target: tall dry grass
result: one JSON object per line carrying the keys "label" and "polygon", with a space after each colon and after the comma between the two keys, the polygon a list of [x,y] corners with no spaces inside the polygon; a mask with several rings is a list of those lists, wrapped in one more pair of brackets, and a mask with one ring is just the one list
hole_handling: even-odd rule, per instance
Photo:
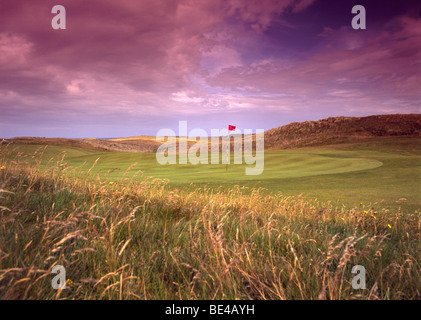
{"label": "tall dry grass", "polygon": [[[286,197],[281,194],[263,194],[261,189],[248,190],[239,186],[229,189],[198,188],[192,192],[171,188],[167,181],[142,176],[142,171],[130,178],[123,177],[120,181],[110,181],[106,173],[100,175],[67,165],[63,154],[49,163],[47,170],[41,163],[42,148],[31,155],[20,154],[11,159],[10,146],[2,145],[0,160],[0,254],[0,299],[419,299],[421,283],[420,272],[420,214],[375,212],[363,206],[347,210],[304,200],[300,197]],[[50,284],[54,275],[50,272],[55,264],[65,266],[68,282],[66,290],[54,290]],[[351,270],[354,265],[363,265],[367,272],[367,289],[354,290],[351,285],[352,275]],[[37,160],[30,165],[27,159]]]}

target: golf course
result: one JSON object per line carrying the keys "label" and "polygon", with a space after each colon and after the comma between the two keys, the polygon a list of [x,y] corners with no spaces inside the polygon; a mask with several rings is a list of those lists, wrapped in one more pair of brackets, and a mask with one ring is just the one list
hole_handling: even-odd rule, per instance
{"label": "golf course", "polygon": [[167,179],[170,185],[179,188],[189,189],[206,186],[217,189],[222,186],[228,188],[238,185],[250,188],[261,187],[268,193],[272,192],[292,196],[302,195],[306,199],[319,201],[321,206],[328,201],[334,206],[351,208],[356,207],[363,203],[376,209],[399,210],[412,213],[421,209],[421,142],[419,138],[403,137],[393,138],[388,137],[373,139],[357,143],[340,144],[318,147],[310,147],[285,150],[264,151],[264,171],[260,176],[245,175],[246,164],[233,164],[233,155],[229,166],[222,164],[193,164],[161,165],[156,161],[155,153],[111,152],[99,152],[94,150],[54,145],[12,145],[8,147],[16,154],[21,153],[25,160],[31,162],[33,153],[37,153],[41,165],[47,169],[59,160],[66,165],[66,171],[83,176],[90,168],[92,173],[100,174],[102,178],[112,182],[123,181],[133,176],[142,178],[149,177]]}
{"label": "golf course", "polygon": [[[264,169],[261,175],[245,175],[246,164],[234,164],[232,152],[230,164],[158,164],[155,152],[144,152],[157,147],[149,137],[104,141],[97,139],[64,139],[20,138],[3,140],[0,145],[0,299],[88,299],[185,300],[246,299],[250,300],[295,299],[313,300],[362,299],[420,299],[421,269],[420,265],[421,151],[418,115],[403,119],[396,115],[383,118],[329,119],[313,123],[293,124],[267,131],[269,148],[264,150]],[[353,269],[357,265],[364,268],[368,278],[355,287]],[[54,267],[65,269],[65,279],[55,283]],[[357,121],[370,121],[362,133]],[[381,128],[386,122],[388,131]]]}
{"label": "golf course", "polygon": [[[278,303],[273,300],[421,300],[421,1],[281,0],[180,0],[0,1],[0,300],[64,300],[136,300],[132,305],[136,316],[156,319],[216,318],[229,315],[270,319],[288,314],[286,305],[296,317],[306,309],[295,303]],[[126,310],[106,301],[106,307],[91,308],[93,317],[112,316],[108,310]],[[390,316],[394,304],[372,306],[375,316],[382,318],[381,311]],[[17,308],[13,302],[10,312],[30,311],[33,317],[37,308]],[[40,317],[51,311],[40,303]]]}

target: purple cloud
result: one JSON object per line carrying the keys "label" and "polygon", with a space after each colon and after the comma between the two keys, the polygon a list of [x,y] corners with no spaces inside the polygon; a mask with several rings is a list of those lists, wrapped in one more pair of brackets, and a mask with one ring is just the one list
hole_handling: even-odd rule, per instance
{"label": "purple cloud", "polygon": [[[94,137],[154,134],[162,127],[176,127],[179,120],[186,120],[205,129],[224,127],[227,121],[245,128],[270,128],[292,121],[299,121],[337,115],[362,115],[384,113],[420,113],[420,101],[421,24],[420,17],[413,14],[420,6],[404,0],[400,11],[392,6],[385,6],[381,15],[372,13],[366,30],[353,30],[350,25],[352,1],[331,2],[331,12],[314,0],[218,1],[171,1],[93,0],[88,2],[64,0],[60,3],[67,9],[67,30],[51,29],[51,9],[57,2],[44,0],[25,2],[15,1],[2,4],[0,10],[0,137],[24,135],[45,136]],[[330,19],[315,20],[318,16]],[[338,20],[338,11],[344,18]]]}

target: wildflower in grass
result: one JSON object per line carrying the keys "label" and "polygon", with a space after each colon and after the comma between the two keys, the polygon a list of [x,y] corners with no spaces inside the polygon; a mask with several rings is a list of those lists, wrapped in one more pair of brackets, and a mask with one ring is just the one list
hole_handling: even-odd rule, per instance
{"label": "wildflower in grass", "polygon": [[5,166],[1,166],[0,169],[0,170],[4,170],[5,168]]}
{"label": "wildflower in grass", "polygon": [[392,228],[390,224],[388,224],[388,227],[391,229]]}
{"label": "wildflower in grass", "polygon": [[73,281],[70,279],[69,278],[66,282],[66,284],[70,286],[71,287],[73,287]]}
{"label": "wildflower in grass", "polygon": [[111,185],[114,183],[111,181],[108,183]]}
{"label": "wildflower in grass", "polygon": [[377,219],[376,216],[372,215],[371,216],[375,219]]}
{"label": "wildflower in grass", "polygon": [[344,220],[343,216],[341,219],[344,221]]}
{"label": "wildflower in grass", "polygon": [[368,213],[368,211],[364,211],[364,213]]}

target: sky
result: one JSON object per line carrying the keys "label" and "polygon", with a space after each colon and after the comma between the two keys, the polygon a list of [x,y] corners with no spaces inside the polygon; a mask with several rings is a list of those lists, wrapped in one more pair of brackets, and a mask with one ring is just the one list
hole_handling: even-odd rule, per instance
{"label": "sky", "polygon": [[[364,116],[376,114],[421,113],[421,5],[420,1],[344,0],[174,0],[0,0],[0,137],[7,138],[19,136],[86,138],[123,137],[141,135],[155,135],[161,128],[171,128],[177,133],[179,121],[187,121],[189,130],[199,128],[206,130],[226,128],[229,123],[240,129],[269,129],[297,121],[316,120],[333,116]],[[366,29],[353,30],[351,23],[354,16],[351,12],[353,5],[363,5],[366,10]],[[53,30],[52,21],[57,14],[51,12],[54,5],[62,5],[66,10],[66,29]]]}

